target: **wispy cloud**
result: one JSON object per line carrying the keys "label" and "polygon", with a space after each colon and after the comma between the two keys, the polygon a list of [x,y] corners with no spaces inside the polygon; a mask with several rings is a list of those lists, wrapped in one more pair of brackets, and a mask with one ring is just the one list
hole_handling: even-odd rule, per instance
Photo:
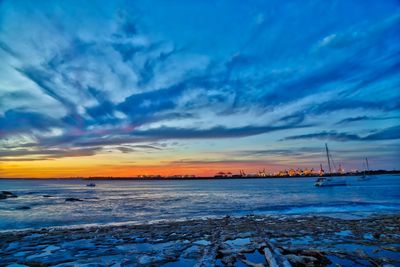
{"label": "wispy cloud", "polygon": [[352,117],[343,119],[337,122],[336,124],[346,124],[355,122],[368,121],[372,121],[389,120],[399,120],[400,118],[400,117],[377,117],[363,116],[359,116],[357,117]]}
{"label": "wispy cloud", "polygon": [[333,131],[327,132],[326,131],[322,132],[314,133],[310,134],[298,135],[286,137],[281,140],[289,140],[312,139],[330,140],[335,141],[370,141],[391,140],[395,140],[400,139],[400,126],[395,126],[377,132],[375,133],[364,136],[359,136],[359,135],[340,132]]}
{"label": "wispy cloud", "polygon": [[[0,7],[0,140],[1,157],[5,160],[12,158],[43,158],[91,156],[111,149],[114,153],[131,154],[147,151],[166,152],[151,144],[158,141],[178,140],[184,142],[191,153],[201,153],[199,142],[221,141],[217,146],[223,153],[229,150],[223,141],[241,138],[255,155],[272,154],[282,157],[300,147],[296,140],[331,140],[336,142],[353,141],[363,144],[373,141],[398,142],[400,100],[398,75],[400,68],[400,38],[398,34],[400,11],[396,0],[383,3],[356,1],[331,4],[324,1],[309,1],[289,4],[278,1],[260,1],[247,5],[237,2],[222,1],[217,5],[207,2],[202,4],[184,3],[176,9],[161,1],[147,1],[106,3],[94,1],[90,4],[75,1],[66,3],[54,2],[28,2],[2,1]],[[270,144],[294,144],[293,150],[256,150],[261,139]],[[21,23],[29,15],[30,24]],[[23,146],[25,138],[31,140]]]}

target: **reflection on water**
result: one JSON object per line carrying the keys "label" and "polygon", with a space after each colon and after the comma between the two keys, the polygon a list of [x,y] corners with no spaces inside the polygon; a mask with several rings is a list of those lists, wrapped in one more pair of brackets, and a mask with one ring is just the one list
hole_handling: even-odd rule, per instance
{"label": "reflection on water", "polygon": [[266,264],[265,260],[265,256],[262,254],[257,250],[253,251],[255,252],[250,253],[246,253],[244,254],[247,260],[251,261],[250,262],[262,264]]}
{"label": "reflection on water", "polygon": [[[7,229],[99,223],[113,223],[124,222],[145,223],[158,220],[185,219],[194,217],[253,214],[286,214],[372,212],[387,211],[400,212],[400,176],[383,175],[369,181],[359,182],[356,177],[348,177],[350,186],[325,188],[317,188],[313,186],[314,178],[282,179],[201,180],[171,181],[96,181],[96,188],[86,188],[86,181],[78,180],[0,180],[0,190],[8,190],[17,194],[18,198],[0,200],[0,230]],[[65,201],[66,198],[76,198],[83,201],[69,202]],[[22,206],[31,208],[21,210]]]}

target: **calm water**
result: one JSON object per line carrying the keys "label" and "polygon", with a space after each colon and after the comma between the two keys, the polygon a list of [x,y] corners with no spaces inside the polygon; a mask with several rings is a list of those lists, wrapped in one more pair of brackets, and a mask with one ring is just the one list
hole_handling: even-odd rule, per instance
{"label": "calm water", "polygon": [[[312,185],[315,178],[285,179],[257,179],[223,180],[157,181],[96,181],[96,188],[86,187],[86,180],[0,180],[0,189],[15,192],[19,197],[0,201],[0,230],[84,224],[125,222],[144,223],[159,220],[170,220],[209,216],[253,214],[293,214],[332,213],[339,214],[379,212],[400,212],[400,176],[383,175],[376,176],[370,181],[359,182],[354,176],[346,178],[351,185],[343,187],[317,188]],[[83,202],[65,202],[66,197],[81,198]],[[23,206],[30,206],[30,210],[18,210]],[[54,196],[46,198],[42,195]]]}

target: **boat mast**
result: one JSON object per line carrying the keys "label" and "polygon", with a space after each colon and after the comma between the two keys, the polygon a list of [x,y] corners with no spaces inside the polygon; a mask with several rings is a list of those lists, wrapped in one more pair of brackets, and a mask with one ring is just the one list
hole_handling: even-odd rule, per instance
{"label": "boat mast", "polygon": [[369,169],[368,158],[366,156],[365,160],[366,160],[367,171],[369,171]]}
{"label": "boat mast", "polygon": [[328,161],[329,172],[331,175],[331,165],[330,160],[328,147],[326,142],[325,144],[326,152],[327,159]]}

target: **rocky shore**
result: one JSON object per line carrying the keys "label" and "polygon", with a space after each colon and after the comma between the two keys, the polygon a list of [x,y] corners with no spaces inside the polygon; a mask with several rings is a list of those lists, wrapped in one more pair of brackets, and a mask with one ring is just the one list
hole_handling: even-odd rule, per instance
{"label": "rocky shore", "polygon": [[400,215],[378,215],[365,218],[348,220],[321,216],[262,216],[226,217],[219,219],[211,219],[138,225],[81,227],[75,228],[48,228],[0,233],[0,266],[157,266],[400,266]]}

